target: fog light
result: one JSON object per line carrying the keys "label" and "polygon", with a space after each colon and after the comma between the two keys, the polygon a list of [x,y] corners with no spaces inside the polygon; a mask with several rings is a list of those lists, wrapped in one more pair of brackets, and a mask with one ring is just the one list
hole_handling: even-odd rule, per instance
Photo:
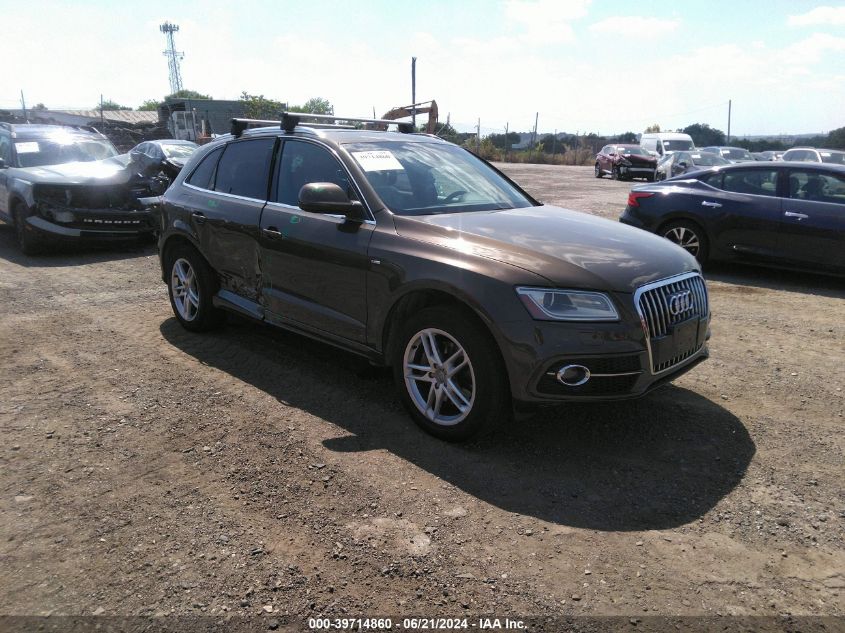
{"label": "fog light", "polygon": [[586,383],[590,380],[591,374],[589,369],[581,365],[565,365],[556,372],[556,379],[562,384],[570,387],[574,387],[582,385]]}

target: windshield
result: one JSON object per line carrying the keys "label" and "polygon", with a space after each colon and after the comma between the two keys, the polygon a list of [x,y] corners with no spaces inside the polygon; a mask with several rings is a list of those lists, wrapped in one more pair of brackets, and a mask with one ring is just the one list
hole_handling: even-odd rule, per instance
{"label": "windshield", "polygon": [[86,162],[100,160],[112,157],[118,154],[113,145],[108,140],[92,137],[63,134],[57,134],[35,140],[16,139],[15,146],[17,161],[17,166],[22,168],[55,165],[80,161]]}
{"label": "windshield", "polygon": [[705,153],[693,154],[692,156],[694,164],[698,166],[712,166],[729,164],[731,161],[726,160],[715,154],[703,152]]}
{"label": "windshield", "polygon": [[826,163],[841,164],[845,164],[845,152],[829,151],[821,151],[820,154],[822,162]]}
{"label": "windshield", "polygon": [[456,146],[438,143],[395,141],[346,144],[346,148],[363,171],[370,184],[390,210],[401,215],[421,215],[520,208],[532,206],[532,202],[504,178],[469,152]]}
{"label": "windshield", "polygon": [[688,151],[694,149],[694,146],[692,142],[688,140],[663,140],[664,151]]}
{"label": "windshield", "polygon": [[650,156],[649,152],[640,147],[620,147],[619,152],[624,155],[631,155]]}
{"label": "windshield", "polygon": [[727,148],[721,150],[722,155],[730,159],[736,159],[753,160],[753,157],[748,150],[743,149],[739,148]]}
{"label": "windshield", "polygon": [[169,144],[161,143],[160,146],[166,157],[171,158],[187,158],[193,153],[198,146],[194,144],[187,144],[183,143],[177,144]]}

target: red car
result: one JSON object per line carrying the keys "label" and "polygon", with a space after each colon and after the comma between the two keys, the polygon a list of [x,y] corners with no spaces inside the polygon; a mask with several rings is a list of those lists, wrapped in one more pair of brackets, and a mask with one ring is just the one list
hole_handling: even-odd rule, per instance
{"label": "red car", "polygon": [[609,174],[613,180],[630,180],[634,178],[643,178],[650,182],[654,180],[657,160],[644,149],[638,145],[628,144],[621,144],[617,145],[605,145],[596,156],[595,169],[595,178],[600,178],[605,174]]}

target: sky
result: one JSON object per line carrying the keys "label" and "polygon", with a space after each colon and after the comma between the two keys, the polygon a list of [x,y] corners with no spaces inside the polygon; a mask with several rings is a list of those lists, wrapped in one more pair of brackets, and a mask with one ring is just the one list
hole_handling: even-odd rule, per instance
{"label": "sky", "polygon": [[532,129],[537,112],[540,133],[559,131],[606,134],[639,131],[656,122],[664,131],[702,122],[727,131],[728,101],[732,100],[731,135],[827,132],[845,125],[845,2],[828,0],[713,0],[695,2],[655,0],[425,0],[421,1],[229,0],[115,2],[111,0],[78,0],[67,2],[0,0],[4,29],[0,108],[19,108],[21,89],[29,106],[40,102],[53,109],[92,108],[103,98],[134,107],[170,93],[161,22],[177,23],[176,46],[185,55],[181,67],[184,87],[223,99],[237,99],[243,91],[290,103],[302,103],[313,96],[329,99],[338,114],[367,117],[411,102],[411,57],[417,57],[417,100],[437,99],[441,117],[463,132],[474,128],[480,119],[481,134]]}

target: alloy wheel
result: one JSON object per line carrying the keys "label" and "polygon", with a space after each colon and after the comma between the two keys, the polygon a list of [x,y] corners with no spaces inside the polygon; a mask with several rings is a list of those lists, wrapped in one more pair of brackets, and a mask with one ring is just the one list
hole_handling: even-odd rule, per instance
{"label": "alloy wheel", "polygon": [[456,425],[469,415],[474,405],[476,393],[476,379],[471,360],[462,345],[447,332],[433,328],[427,328],[415,334],[407,345],[403,360],[403,371],[406,387],[416,408],[429,420],[439,425],[448,426]]}
{"label": "alloy wheel", "polygon": [[196,274],[189,261],[183,258],[175,260],[172,268],[171,281],[171,290],[174,303],[179,314],[184,321],[193,321],[197,315],[200,303],[200,298]]}
{"label": "alloy wheel", "polygon": [[696,257],[699,255],[700,247],[700,240],[697,234],[692,230],[683,226],[677,226],[668,230],[664,235],[665,238],[687,250],[690,254]]}

